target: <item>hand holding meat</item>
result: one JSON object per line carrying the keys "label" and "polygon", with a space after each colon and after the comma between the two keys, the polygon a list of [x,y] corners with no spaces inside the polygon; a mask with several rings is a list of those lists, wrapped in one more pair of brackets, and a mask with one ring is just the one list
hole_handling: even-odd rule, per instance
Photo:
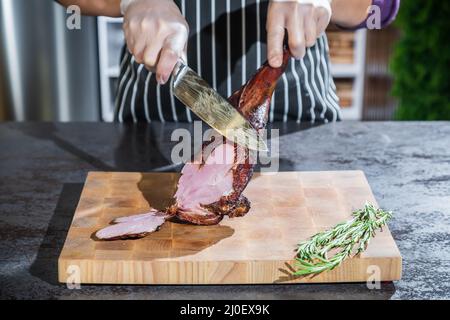
{"label": "hand holding meat", "polygon": [[324,32],[330,21],[331,17],[331,0],[273,0],[269,3],[267,22],[266,26],[267,32],[268,57],[270,65],[275,68],[280,67],[282,63],[283,53],[283,45],[286,29],[288,34],[288,44],[292,56],[298,59],[302,59],[306,52],[306,48],[314,46],[318,37]]}
{"label": "hand holding meat", "polygon": [[165,84],[169,78],[179,58],[185,57],[186,46],[188,37],[188,25],[181,13],[179,9],[172,0],[122,0],[121,9],[124,15],[124,22],[123,26],[128,49],[133,55],[137,63],[144,63],[149,70],[156,73],[156,79],[161,84]]}

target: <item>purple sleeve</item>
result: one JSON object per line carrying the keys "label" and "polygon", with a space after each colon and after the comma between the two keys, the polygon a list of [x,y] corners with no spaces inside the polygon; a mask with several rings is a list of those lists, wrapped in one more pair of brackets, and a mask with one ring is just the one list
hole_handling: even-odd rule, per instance
{"label": "purple sleeve", "polygon": [[[378,6],[380,8],[381,14],[381,28],[383,28],[387,26],[392,23],[395,19],[398,13],[400,5],[400,0],[372,0],[372,5]],[[349,29],[362,29],[367,27],[366,23],[367,21],[367,17],[365,21],[364,21],[359,25],[355,27]]]}

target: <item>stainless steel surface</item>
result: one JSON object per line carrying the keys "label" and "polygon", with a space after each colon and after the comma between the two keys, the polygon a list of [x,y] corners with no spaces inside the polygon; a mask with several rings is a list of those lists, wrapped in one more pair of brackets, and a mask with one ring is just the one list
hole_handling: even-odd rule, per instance
{"label": "stainless steel surface", "polygon": [[97,43],[95,18],[85,16],[81,20],[81,30],[69,30],[66,26],[66,19],[70,16],[65,9],[54,1],[30,0],[0,0],[0,119],[21,121],[30,120],[65,121],[95,121],[99,119],[99,99]]}
{"label": "stainless steel surface", "polygon": [[263,139],[259,137],[258,132],[251,125],[227,100],[222,97],[213,89],[196,73],[181,61],[179,61],[175,69],[173,85],[173,93],[179,100],[193,111],[199,117],[214,129],[228,139],[246,147],[252,150],[258,150],[267,151],[267,147]]}

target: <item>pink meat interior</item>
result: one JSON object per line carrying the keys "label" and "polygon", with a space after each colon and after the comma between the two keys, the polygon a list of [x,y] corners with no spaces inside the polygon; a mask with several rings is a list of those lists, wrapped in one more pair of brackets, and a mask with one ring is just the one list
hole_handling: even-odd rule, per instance
{"label": "pink meat interior", "polygon": [[227,143],[218,146],[212,151],[203,164],[197,163],[189,163],[185,165],[182,171],[182,175],[178,183],[178,188],[175,196],[178,207],[184,211],[194,211],[200,213],[208,213],[200,206],[212,204],[217,201],[223,196],[227,196],[233,192],[233,180],[234,152],[234,145]]}

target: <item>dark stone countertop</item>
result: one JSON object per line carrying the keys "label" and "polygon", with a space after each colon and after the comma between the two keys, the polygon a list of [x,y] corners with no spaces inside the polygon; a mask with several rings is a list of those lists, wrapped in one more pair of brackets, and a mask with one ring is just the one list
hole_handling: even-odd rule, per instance
{"label": "dark stone countertop", "polygon": [[70,290],[57,282],[57,260],[86,176],[88,171],[122,171],[179,170],[180,166],[170,166],[170,135],[174,124],[161,124],[126,126],[117,124],[89,123],[54,124],[50,123],[0,123],[0,298],[39,299],[109,299],[123,298],[142,299],[310,299],[407,299],[422,298],[429,299],[450,298],[450,122],[413,122],[405,123],[383,122],[377,123],[343,122],[317,127],[293,124],[275,126],[281,128],[280,149],[280,167],[282,171],[299,170],[363,170],[381,207],[394,211],[395,216],[389,225],[404,259],[402,281],[383,283],[380,290],[370,290],[363,284],[204,286],[82,286],[81,290]]}

